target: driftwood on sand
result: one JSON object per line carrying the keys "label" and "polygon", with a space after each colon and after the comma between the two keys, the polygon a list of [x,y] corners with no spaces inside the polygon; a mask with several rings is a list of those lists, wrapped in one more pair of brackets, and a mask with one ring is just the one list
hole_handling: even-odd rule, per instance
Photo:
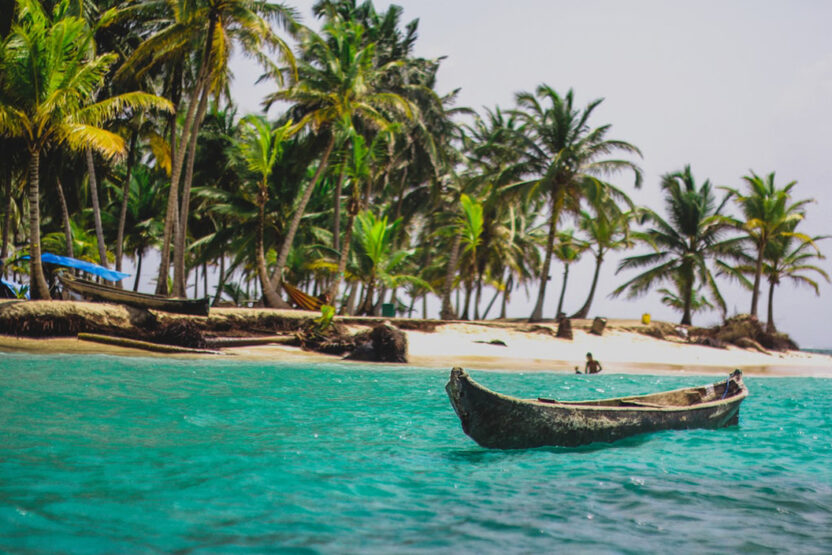
{"label": "driftwood on sand", "polygon": [[212,350],[191,348],[157,343],[121,337],[81,332],[77,337],[81,340],[122,347],[132,348],[161,353],[171,353],[204,354],[219,355],[224,353]]}

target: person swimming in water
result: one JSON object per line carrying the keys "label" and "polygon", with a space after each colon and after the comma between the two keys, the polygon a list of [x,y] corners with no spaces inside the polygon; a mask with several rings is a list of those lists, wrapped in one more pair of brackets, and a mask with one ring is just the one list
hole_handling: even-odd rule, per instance
{"label": "person swimming in water", "polygon": [[603,369],[599,361],[595,360],[592,355],[589,351],[586,355],[586,363],[584,373],[587,374],[593,374],[601,372]]}

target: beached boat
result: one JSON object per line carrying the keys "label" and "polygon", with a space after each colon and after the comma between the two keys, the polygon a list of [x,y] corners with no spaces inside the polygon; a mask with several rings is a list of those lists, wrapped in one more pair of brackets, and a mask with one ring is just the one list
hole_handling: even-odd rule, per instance
{"label": "beached boat", "polygon": [[544,446],[575,446],[599,442],[610,442],[634,435],[665,430],[700,428],[718,428],[738,423],[739,406],[748,393],[739,370],[734,371],[727,379],[716,383],[640,396],[614,398],[591,401],[559,401],[552,399],[520,399],[493,392],[477,383],[461,368],[453,368],[446,389],[452,404],[461,421],[463,431],[483,447],[506,449],[530,448]]}
{"label": "beached boat", "polygon": [[151,309],[176,313],[205,316],[209,314],[209,298],[195,299],[174,298],[135,292],[101,284],[78,278],[73,278],[62,273],[58,278],[65,287],[72,291],[92,300],[123,304],[138,308]]}

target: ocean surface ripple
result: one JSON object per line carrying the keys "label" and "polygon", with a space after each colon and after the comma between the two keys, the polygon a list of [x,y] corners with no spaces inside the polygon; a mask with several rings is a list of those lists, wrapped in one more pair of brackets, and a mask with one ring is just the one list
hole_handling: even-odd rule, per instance
{"label": "ocean surface ripple", "polygon": [[[745,378],[751,393],[741,409],[740,426],[725,429],[664,432],[574,449],[557,448],[505,451],[481,449],[464,434],[443,390],[449,371],[330,364],[314,366],[99,356],[29,356],[0,353],[0,551],[7,553],[259,553],[272,551],[310,553],[533,552],[560,548],[592,553],[740,552],[827,553],[832,539],[832,380],[811,378]],[[636,394],[709,382],[701,376],[581,375],[576,374],[471,372],[485,386],[511,395],[580,399]]]}

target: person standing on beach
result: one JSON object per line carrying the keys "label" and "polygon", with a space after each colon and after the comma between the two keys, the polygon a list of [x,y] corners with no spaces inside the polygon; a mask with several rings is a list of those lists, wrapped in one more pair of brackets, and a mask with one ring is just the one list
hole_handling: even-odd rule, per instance
{"label": "person standing on beach", "polygon": [[586,355],[586,360],[587,358],[584,374],[593,374],[601,372],[603,369],[599,361],[593,359],[592,353],[588,352]]}

